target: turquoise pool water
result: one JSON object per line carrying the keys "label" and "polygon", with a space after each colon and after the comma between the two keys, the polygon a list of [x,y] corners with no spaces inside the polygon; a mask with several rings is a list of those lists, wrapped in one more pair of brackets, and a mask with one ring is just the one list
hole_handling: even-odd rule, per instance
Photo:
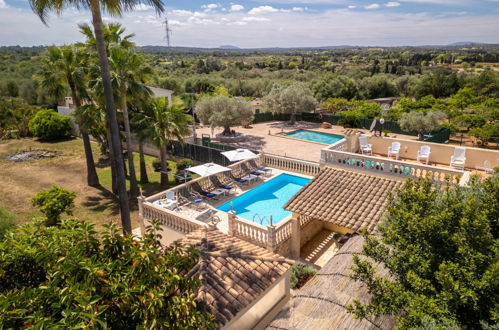
{"label": "turquoise pool water", "polygon": [[[311,180],[309,179],[287,174],[282,174],[274,178],[218,207],[217,209],[226,212],[230,211],[230,204],[232,203],[233,208],[236,212],[236,216],[252,221],[255,214],[258,214],[261,218],[265,217],[264,221],[260,224],[268,225],[271,214],[273,218],[273,224],[277,224],[291,214],[291,212],[283,209],[284,204]],[[260,219],[256,216],[254,222],[260,223]]]}
{"label": "turquoise pool water", "polygon": [[319,132],[312,131],[300,129],[301,130],[297,130],[286,133],[281,134],[288,137],[315,142],[327,144],[331,144],[335,143],[344,138],[344,136],[338,135]]}

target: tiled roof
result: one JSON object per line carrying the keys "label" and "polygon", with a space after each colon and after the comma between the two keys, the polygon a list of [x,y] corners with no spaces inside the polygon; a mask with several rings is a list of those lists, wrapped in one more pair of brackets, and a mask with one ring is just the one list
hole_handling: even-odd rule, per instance
{"label": "tiled roof", "polygon": [[189,272],[188,276],[198,276],[201,282],[201,286],[198,290],[197,297],[198,305],[205,311],[214,315],[217,322],[222,326],[226,324],[236,315],[255,300],[291,267],[292,261],[253,244],[210,228],[204,228],[191,232],[177,242],[185,246],[194,245],[201,253],[199,261],[193,269]]}
{"label": "tiled roof", "polygon": [[284,209],[327,222],[356,231],[365,228],[372,232],[380,220],[388,201],[387,199],[389,192],[401,186],[403,182],[382,176],[377,176],[355,171],[326,167],[297,194],[285,204]]}
{"label": "tiled roof", "polygon": [[[396,322],[396,317],[385,315],[369,318],[354,318],[354,314],[347,312],[347,305],[352,304],[354,300],[358,300],[365,304],[370,302],[371,297],[365,285],[350,278],[354,255],[358,254],[362,260],[366,260],[362,250],[365,241],[362,236],[352,236],[326,264],[318,273],[301,288],[295,292],[293,297],[284,308],[267,327],[268,330],[282,329],[293,330],[329,330],[333,329],[352,330],[366,330],[370,329],[383,330],[393,329]],[[381,264],[373,263],[377,273],[383,277],[389,277],[388,270]]]}

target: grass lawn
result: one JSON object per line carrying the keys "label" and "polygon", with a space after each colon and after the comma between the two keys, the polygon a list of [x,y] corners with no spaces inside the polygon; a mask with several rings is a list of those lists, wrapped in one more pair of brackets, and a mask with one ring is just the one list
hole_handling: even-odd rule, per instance
{"label": "grass lawn", "polygon": [[[111,172],[106,159],[102,159],[98,152],[98,145],[93,143],[94,157],[98,167],[98,173],[102,187],[98,188],[88,187],[86,183],[86,170],[84,152],[81,140],[77,139],[55,142],[43,142],[30,138],[0,141],[0,196],[0,206],[16,215],[16,223],[24,223],[41,214],[37,209],[31,205],[31,199],[40,189],[48,189],[53,185],[58,185],[66,189],[75,191],[77,195],[75,202],[74,217],[96,223],[98,231],[101,226],[109,221],[120,222],[119,209],[113,194],[110,193],[111,185]],[[16,163],[5,160],[6,156],[29,148],[34,149],[44,149],[64,152],[63,155],[55,158]],[[159,173],[153,171],[152,162],[153,157],[148,156],[146,161],[150,183],[143,186],[144,194],[149,195],[161,191],[159,184]],[[137,205],[135,201],[132,206],[132,228],[138,227],[137,216]],[[136,170],[139,175],[138,155],[136,155]],[[175,185],[175,180],[171,177],[170,182]]]}

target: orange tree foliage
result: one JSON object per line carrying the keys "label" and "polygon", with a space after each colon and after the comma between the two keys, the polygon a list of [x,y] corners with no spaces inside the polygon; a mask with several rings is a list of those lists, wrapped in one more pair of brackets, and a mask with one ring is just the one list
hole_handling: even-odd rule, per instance
{"label": "orange tree foliage", "polygon": [[112,328],[116,329],[155,328],[188,329],[187,328],[213,328],[212,317],[199,311],[194,300],[194,292],[199,284],[198,279],[183,276],[197,261],[199,252],[192,248],[184,249],[178,246],[163,248],[158,241],[157,224],[149,229],[144,238],[140,239],[120,235],[120,230],[114,224],[108,225],[102,236],[98,236],[92,224],[71,220],[61,222],[60,227],[46,227],[40,222],[29,224],[7,235],[0,245],[0,324],[6,328],[36,327],[43,328]]}

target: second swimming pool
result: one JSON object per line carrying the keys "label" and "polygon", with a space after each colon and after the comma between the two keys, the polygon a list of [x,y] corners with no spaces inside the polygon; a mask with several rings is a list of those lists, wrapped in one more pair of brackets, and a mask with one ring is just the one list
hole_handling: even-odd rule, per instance
{"label": "second swimming pool", "polygon": [[327,144],[332,144],[337,142],[344,138],[344,136],[326,133],[306,130],[301,129],[281,134],[284,136],[315,142]]}
{"label": "second swimming pool", "polygon": [[260,224],[269,225],[271,214],[274,226],[292,213],[282,208],[287,201],[292,197],[304,186],[311,180],[309,179],[288,174],[282,174],[274,178],[218,207],[217,209],[226,212],[230,211],[231,204],[237,216],[255,222],[260,223],[260,218],[265,220]]}

